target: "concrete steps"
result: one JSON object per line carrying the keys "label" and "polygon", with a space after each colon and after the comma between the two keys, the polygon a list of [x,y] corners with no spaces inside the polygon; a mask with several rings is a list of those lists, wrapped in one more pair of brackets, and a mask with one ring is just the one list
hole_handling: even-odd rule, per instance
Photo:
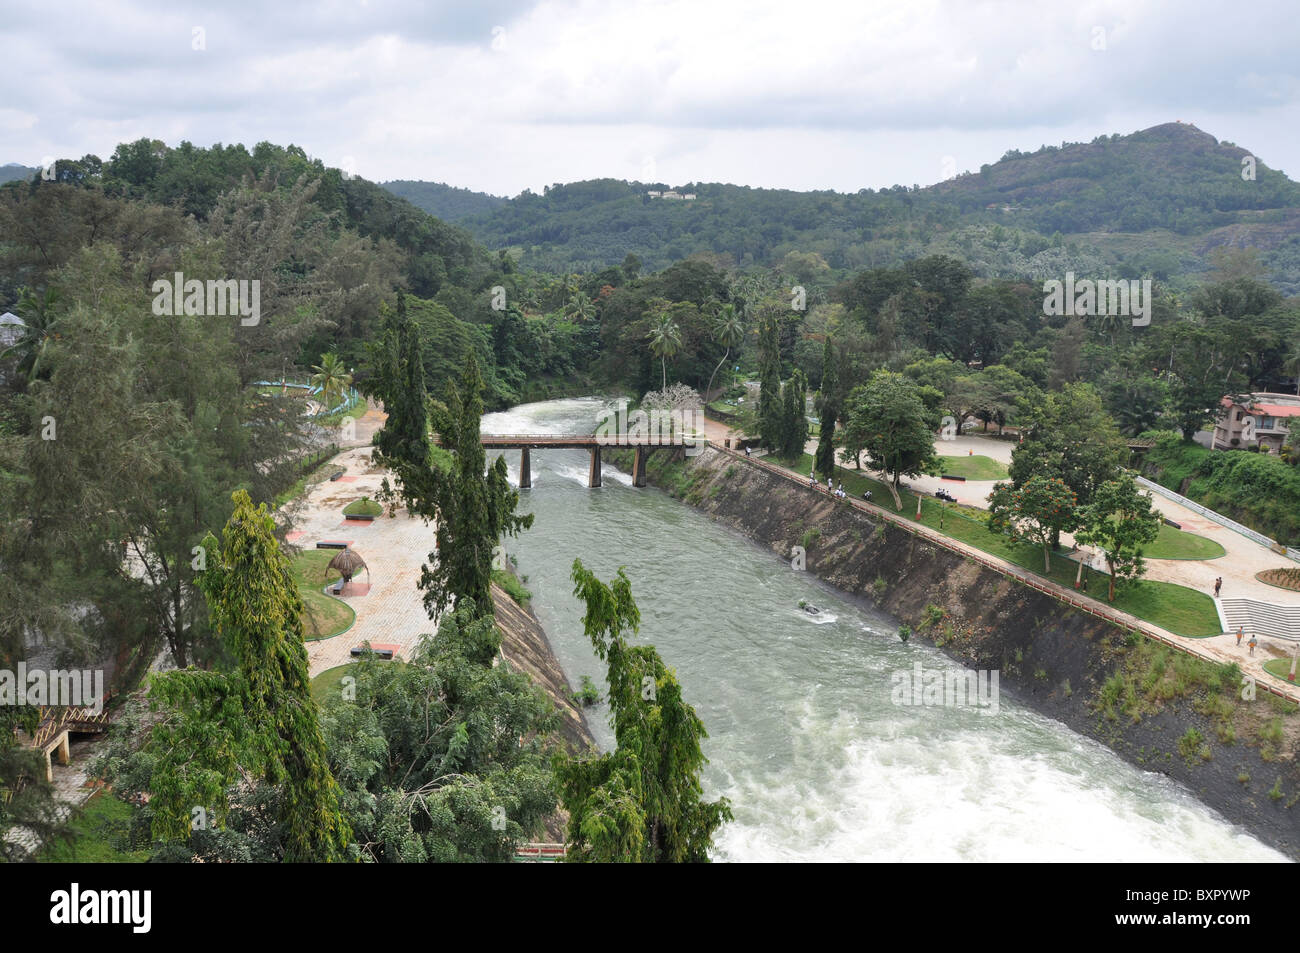
{"label": "concrete steps", "polygon": [[1225,625],[1225,631],[1235,633],[1240,626],[1248,634],[1266,635],[1282,639],[1300,641],[1300,606],[1281,606],[1246,598],[1219,599],[1220,613]]}

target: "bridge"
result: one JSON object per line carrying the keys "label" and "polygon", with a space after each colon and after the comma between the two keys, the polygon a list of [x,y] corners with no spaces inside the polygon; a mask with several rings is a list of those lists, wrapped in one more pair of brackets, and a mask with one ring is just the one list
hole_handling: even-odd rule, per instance
{"label": "bridge", "polygon": [[590,455],[589,472],[589,487],[596,488],[601,487],[601,448],[621,449],[634,447],[633,482],[634,487],[645,487],[647,483],[646,465],[651,452],[660,449],[680,450],[688,446],[704,446],[708,441],[702,436],[687,437],[679,433],[671,435],[660,433],[629,434],[573,435],[533,434],[497,435],[483,434],[480,439],[484,449],[520,449],[519,488],[531,488],[531,451],[543,449],[587,449]]}

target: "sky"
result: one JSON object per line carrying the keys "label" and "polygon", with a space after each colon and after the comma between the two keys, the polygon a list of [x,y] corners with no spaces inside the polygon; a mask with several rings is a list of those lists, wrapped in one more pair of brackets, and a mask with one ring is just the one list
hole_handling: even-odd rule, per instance
{"label": "sky", "polygon": [[1181,120],[1251,151],[1262,163],[1300,179],[1300,19],[1291,0],[1253,0],[1249,3],[902,0],[852,2],[734,0],[483,0],[457,4],[417,0],[327,0],[319,3],[237,0],[211,4],[118,0],[71,5],[7,0],[0,8],[0,39],[7,56],[0,78],[0,161],[35,166],[54,158],[111,155],[117,143],[147,137],[169,143],[293,143],[324,163],[375,181],[423,179],[509,196],[551,184],[601,177],[665,183],[729,182],[748,186],[845,191],[934,182],[997,160],[1010,148],[1025,151]]}

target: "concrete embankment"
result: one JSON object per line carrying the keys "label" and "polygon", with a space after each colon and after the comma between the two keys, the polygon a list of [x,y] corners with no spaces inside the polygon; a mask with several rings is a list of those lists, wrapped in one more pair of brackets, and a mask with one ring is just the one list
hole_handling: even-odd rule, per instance
{"label": "concrete embankment", "polygon": [[493,584],[492,589],[497,624],[502,634],[502,654],[515,669],[527,673],[555,704],[561,715],[559,732],[572,752],[582,751],[595,744],[581,707],[573,698],[571,688],[542,627],[531,611],[519,605],[498,585]]}
{"label": "concrete embankment", "polygon": [[[649,481],[790,561],[802,546],[807,571],[844,594],[863,600],[888,613],[970,669],[999,671],[1001,690],[1031,708],[1105,744],[1134,765],[1176,779],[1202,801],[1291,858],[1300,859],[1300,772],[1294,758],[1300,727],[1296,706],[1245,683],[1236,665],[1217,665],[1078,609],[1009,575],[900,527],[872,513],[778,475],[733,454],[711,449],[693,458],[651,455]],[[611,454],[612,462],[630,468],[629,454]]]}

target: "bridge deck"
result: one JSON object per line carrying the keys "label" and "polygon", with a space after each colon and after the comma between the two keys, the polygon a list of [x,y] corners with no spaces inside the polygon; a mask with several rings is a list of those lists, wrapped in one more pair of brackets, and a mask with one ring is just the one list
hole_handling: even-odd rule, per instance
{"label": "bridge deck", "polygon": [[[645,446],[654,447],[682,447],[687,445],[685,436],[679,434],[671,435],[651,434],[617,435],[549,435],[543,434],[481,435],[481,442],[484,447],[506,449],[540,448],[587,449],[598,447],[616,448]],[[703,436],[691,438],[692,444],[706,440]]]}

